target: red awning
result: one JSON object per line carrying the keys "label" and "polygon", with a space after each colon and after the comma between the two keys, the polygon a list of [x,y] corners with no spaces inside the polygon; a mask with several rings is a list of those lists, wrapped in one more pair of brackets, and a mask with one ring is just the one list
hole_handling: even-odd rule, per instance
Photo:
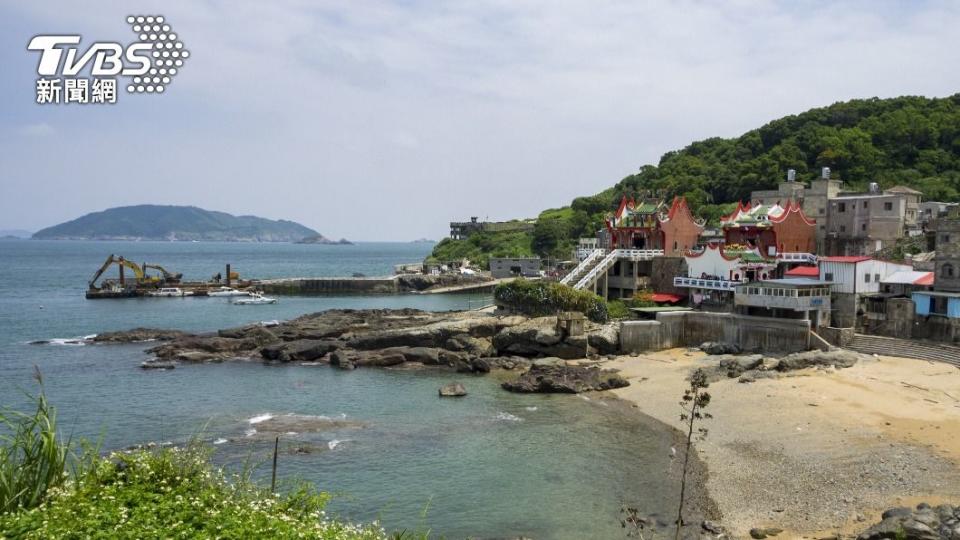
{"label": "red awning", "polygon": [[819,278],[819,268],[816,266],[799,266],[785,272],[785,277],[812,277]]}
{"label": "red awning", "polygon": [[651,301],[659,303],[665,302],[670,303],[675,303],[680,301],[684,298],[678,295],[663,293],[655,293],[651,295]]}
{"label": "red awning", "polygon": [[927,272],[924,276],[920,278],[913,282],[914,285],[929,286],[934,285],[934,272]]}

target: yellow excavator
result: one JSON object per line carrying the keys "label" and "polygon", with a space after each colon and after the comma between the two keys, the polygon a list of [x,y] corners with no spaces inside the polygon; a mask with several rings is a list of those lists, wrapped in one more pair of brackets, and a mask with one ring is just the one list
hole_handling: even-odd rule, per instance
{"label": "yellow excavator", "polygon": [[[96,283],[111,266],[116,265],[119,270],[119,281],[108,280],[104,282],[104,286],[109,284],[112,288],[119,284],[119,289],[126,289],[129,281],[135,286],[168,284],[169,283],[179,283],[182,277],[181,273],[172,273],[159,265],[145,263],[141,266],[121,256],[110,254],[88,282],[89,290],[100,290]],[[154,269],[160,272],[160,276],[151,276],[146,274],[146,269]],[[133,280],[129,280],[124,270],[130,270],[133,274]]]}

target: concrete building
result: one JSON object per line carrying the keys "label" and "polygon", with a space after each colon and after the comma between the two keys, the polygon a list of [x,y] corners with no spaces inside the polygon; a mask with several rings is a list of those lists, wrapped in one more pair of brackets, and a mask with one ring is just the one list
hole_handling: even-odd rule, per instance
{"label": "concrete building", "polygon": [[881,192],[877,184],[872,184],[869,192],[861,193],[843,191],[843,182],[831,178],[830,168],[821,169],[821,176],[810,183],[809,187],[795,180],[795,172],[788,171],[787,181],[780,184],[778,190],[765,190],[752,192],[751,203],[757,205],[783,204],[786,200],[798,201],[806,216],[816,221],[815,241],[816,245],[814,252],[832,255],[867,255],[891,245],[904,234],[920,234],[923,209],[920,192],[904,186],[896,186]]}
{"label": "concrete building", "polygon": [[466,239],[478,232],[499,232],[522,231],[532,231],[534,226],[533,220],[517,220],[502,222],[481,222],[478,217],[474,216],[467,222],[450,222],[450,238],[456,240]]}
{"label": "concrete building", "polygon": [[733,296],[735,285],[774,277],[777,269],[777,259],[763,257],[757,249],[749,250],[728,248],[720,244],[709,244],[702,250],[688,252],[684,258],[686,270],[684,274],[677,274],[673,279],[674,287],[685,290],[684,295],[689,297],[691,305],[714,310],[730,310],[733,306]]}
{"label": "concrete building", "polygon": [[734,297],[735,306],[740,314],[790,319],[810,320],[811,329],[815,330],[820,327],[830,325],[831,307],[830,282],[803,278],[787,278],[783,279],[765,280],[736,286]]}
{"label": "concrete building", "polygon": [[948,216],[939,218],[935,224],[935,280],[934,287],[935,291],[952,292],[960,292],[960,208],[956,207],[951,209]]}
{"label": "concrete building", "polygon": [[937,219],[948,215],[951,209],[960,206],[960,203],[953,203],[930,201],[919,203],[919,221],[922,226],[925,226]]}
{"label": "concrete building", "polygon": [[541,265],[541,260],[539,257],[523,258],[499,258],[491,257],[489,260],[490,271],[493,278],[498,279],[512,277],[536,277],[540,275]]}
{"label": "concrete building", "polygon": [[880,294],[882,280],[898,272],[913,271],[910,265],[878,260],[867,256],[833,256],[829,257],[821,257],[819,261],[820,279],[833,283],[832,291],[833,311],[831,316],[832,326],[843,328],[857,327],[861,317],[867,310],[865,305],[866,297]]}

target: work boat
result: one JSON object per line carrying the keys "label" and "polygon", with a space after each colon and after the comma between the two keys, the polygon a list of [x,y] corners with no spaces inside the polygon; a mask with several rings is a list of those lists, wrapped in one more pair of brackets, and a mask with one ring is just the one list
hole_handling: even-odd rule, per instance
{"label": "work boat", "polygon": [[162,288],[158,290],[147,293],[151,296],[158,297],[178,297],[191,296],[193,292],[185,291],[179,288]]}
{"label": "work boat", "polygon": [[229,287],[223,286],[216,289],[209,290],[207,295],[211,297],[227,297],[250,296],[249,292],[239,290]]}
{"label": "work boat", "polygon": [[248,298],[240,298],[233,301],[234,304],[241,305],[277,304],[278,303],[278,299],[264,296],[260,293],[256,292],[250,294]]}

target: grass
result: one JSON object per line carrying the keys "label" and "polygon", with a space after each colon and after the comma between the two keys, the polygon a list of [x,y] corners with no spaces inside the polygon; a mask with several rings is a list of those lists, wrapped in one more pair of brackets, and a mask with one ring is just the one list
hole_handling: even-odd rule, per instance
{"label": "grass", "polygon": [[48,404],[42,389],[42,379],[38,371],[35,376],[42,390],[34,400],[36,408],[32,414],[6,410],[0,411],[0,425],[3,432],[0,436],[0,513],[33,508],[41,504],[50,490],[65,483],[70,441],[63,442],[56,428],[56,410]]}
{"label": "grass", "polygon": [[[194,440],[188,446],[112,453],[102,456],[90,446],[63,439],[58,433],[55,408],[47,402],[39,374],[40,389],[33,414],[5,411],[0,416],[5,432],[0,442],[0,538],[46,539],[53,538],[292,538],[366,540],[426,540],[431,533],[407,531],[389,534],[377,523],[355,524],[328,517],[324,509],[331,496],[304,482],[296,483],[282,493],[273,493],[250,480],[252,469],[245,467],[241,473],[229,475],[209,462],[211,448]],[[85,451],[75,453],[77,446]]]}

